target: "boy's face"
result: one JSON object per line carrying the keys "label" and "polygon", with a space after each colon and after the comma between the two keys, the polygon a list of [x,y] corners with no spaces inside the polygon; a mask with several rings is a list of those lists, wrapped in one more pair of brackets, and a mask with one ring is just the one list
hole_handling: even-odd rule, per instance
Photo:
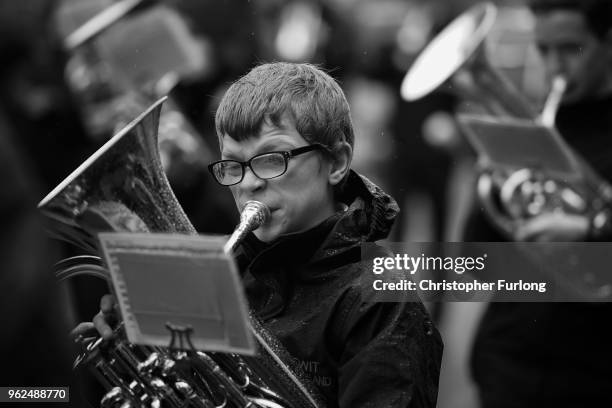
{"label": "boy's face", "polygon": [[588,27],[583,15],[576,11],[560,9],[536,15],[535,40],[544,62],[546,71],[550,79],[557,75],[564,75],[568,82],[568,86],[563,101],[568,102],[575,102],[597,94],[605,88],[605,84],[609,79],[609,60],[605,45]]}
{"label": "boy's face", "polygon": [[[306,230],[315,226],[334,213],[333,186],[329,183],[330,163],[319,151],[312,151],[289,159],[287,170],[283,175],[272,179],[261,179],[254,175],[250,168],[246,167],[243,181],[230,187],[239,211],[248,200],[256,200],[267,204],[270,210],[270,218],[254,233],[260,240],[266,242],[274,241],[282,235]],[[283,120],[283,125],[279,128],[265,122],[257,136],[243,141],[237,141],[225,134],[222,139],[222,159],[231,159],[241,161],[246,161],[258,154],[275,151],[287,151],[309,145],[296,129],[291,120]]]}

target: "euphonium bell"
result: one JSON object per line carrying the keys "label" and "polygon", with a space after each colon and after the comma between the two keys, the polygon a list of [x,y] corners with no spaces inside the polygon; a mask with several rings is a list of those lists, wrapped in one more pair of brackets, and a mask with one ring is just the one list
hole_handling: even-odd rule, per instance
{"label": "euphonium bell", "polygon": [[[303,377],[296,362],[262,326],[255,317],[251,315],[251,328],[258,345],[259,355],[255,357],[178,350],[129,344],[120,325],[113,340],[91,339],[84,342],[84,351],[76,361],[75,366],[90,365],[108,391],[102,402],[102,407],[230,407],[287,407],[310,408],[322,406],[313,385]],[[160,163],[157,144],[157,131],[161,108],[165,99],[161,99],[118,133],[81,165],[40,202],[39,208],[52,222],[51,231],[56,237],[75,244],[91,254],[87,256],[75,257],[60,263],[58,276],[63,278],[84,274],[100,277],[108,277],[97,255],[97,233],[106,231],[127,232],[170,232],[196,234],[195,230],[175,198]],[[242,221],[229,243],[229,251],[249,232],[265,220],[267,208],[262,203],[250,202],[243,211]]]}
{"label": "euphonium bell", "polygon": [[536,116],[537,112],[523,96],[503,74],[493,67],[488,58],[484,43],[496,19],[497,9],[492,3],[479,3],[467,10],[454,20],[431,41],[419,55],[403,78],[400,90],[402,98],[408,101],[417,100],[439,88],[444,88],[452,91],[464,98],[478,101],[488,110],[497,116],[516,117],[530,119]]}
{"label": "euphonium bell", "polygon": [[158,101],[113,137],[74,171],[40,202],[39,209],[55,223],[51,231],[57,237],[77,245],[91,252],[97,253],[96,234],[103,231],[158,232],[195,233],[195,230],[177,201],[170,187],[160,162],[157,144],[157,127],[164,97]]}

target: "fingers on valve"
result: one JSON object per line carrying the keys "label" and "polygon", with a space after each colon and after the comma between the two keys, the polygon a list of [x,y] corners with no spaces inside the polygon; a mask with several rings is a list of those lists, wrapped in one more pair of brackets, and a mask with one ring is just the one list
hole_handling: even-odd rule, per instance
{"label": "fingers on valve", "polygon": [[71,337],[76,340],[88,337],[96,336],[97,334],[96,328],[92,322],[82,322],[75,327],[70,333]]}
{"label": "fingers on valve", "polygon": [[109,339],[113,336],[113,331],[110,325],[110,322],[107,321],[107,316],[101,311],[93,317],[93,324],[95,328],[101,336],[105,339]]}
{"label": "fingers on valve", "polygon": [[116,303],[115,299],[113,295],[107,294],[102,297],[100,301],[100,308],[102,312],[106,314],[115,313],[116,307]]}

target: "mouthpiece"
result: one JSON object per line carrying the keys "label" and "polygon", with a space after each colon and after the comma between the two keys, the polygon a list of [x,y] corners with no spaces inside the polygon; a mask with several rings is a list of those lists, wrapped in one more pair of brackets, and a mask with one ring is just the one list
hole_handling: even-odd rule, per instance
{"label": "mouthpiece", "polygon": [[556,115],[564,93],[567,87],[567,80],[562,76],[558,75],[553,80],[550,92],[545,102],[544,108],[541,114],[540,120],[543,125],[549,127],[554,127]]}
{"label": "mouthpiece", "polygon": [[230,254],[234,252],[239,243],[245,238],[248,233],[257,229],[266,221],[270,214],[268,206],[261,202],[252,200],[245,203],[240,215],[240,222],[230,237],[225,245],[224,250],[226,254]]}

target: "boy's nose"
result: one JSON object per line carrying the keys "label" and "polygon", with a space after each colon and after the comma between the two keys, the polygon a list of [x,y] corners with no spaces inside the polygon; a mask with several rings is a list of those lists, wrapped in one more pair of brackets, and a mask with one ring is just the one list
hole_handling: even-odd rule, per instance
{"label": "boy's nose", "polygon": [[265,186],[266,181],[256,176],[251,169],[247,166],[245,166],[245,172],[244,177],[239,186],[242,189],[249,192],[260,190]]}

